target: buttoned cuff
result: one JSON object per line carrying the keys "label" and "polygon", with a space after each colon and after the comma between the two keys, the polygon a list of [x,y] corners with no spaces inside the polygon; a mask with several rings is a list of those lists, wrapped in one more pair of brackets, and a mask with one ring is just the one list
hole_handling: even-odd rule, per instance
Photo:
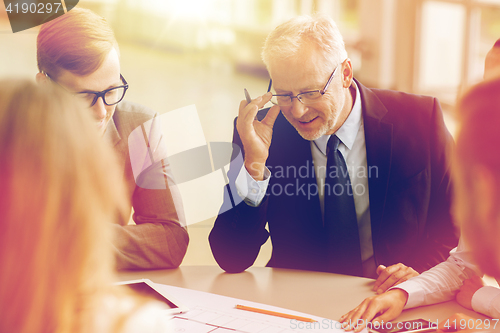
{"label": "buttoned cuff", "polygon": [[424,302],[424,292],[420,284],[414,281],[408,280],[393,287],[388,290],[395,289],[401,289],[405,291],[408,295],[407,301],[403,309],[415,308],[413,307],[421,306]]}
{"label": "buttoned cuff", "polygon": [[471,305],[474,311],[490,316],[495,317],[495,313],[500,313],[500,289],[492,286],[484,286],[477,290],[474,294],[471,301]]}
{"label": "buttoned cuff", "polygon": [[259,206],[265,196],[271,174],[271,173],[267,167],[265,167],[263,181],[257,181],[249,174],[244,165],[243,165],[236,179],[235,184],[238,194],[244,202],[250,206],[255,207]]}

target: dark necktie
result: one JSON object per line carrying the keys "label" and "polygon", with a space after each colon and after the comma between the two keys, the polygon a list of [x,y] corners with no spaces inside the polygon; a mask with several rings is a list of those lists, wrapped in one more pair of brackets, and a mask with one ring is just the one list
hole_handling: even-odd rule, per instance
{"label": "dark necktie", "polygon": [[325,180],[324,199],[324,224],[327,235],[328,251],[328,270],[335,273],[362,276],[362,270],[360,244],[357,220],[352,189],[347,167],[344,159],[338,148],[340,141],[336,135],[332,135],[328,141],[327,150],[327,167]]}

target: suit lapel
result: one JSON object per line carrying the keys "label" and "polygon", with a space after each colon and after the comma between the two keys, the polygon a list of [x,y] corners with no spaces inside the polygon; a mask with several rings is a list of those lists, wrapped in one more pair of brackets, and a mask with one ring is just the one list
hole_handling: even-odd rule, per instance
{"label": "suit lapel", "polygon": [[[383,120],[388,111],[384,105],[377,96],[373,92],[356,81],[360,91],[362,102],[362,108],[364,123],[368,173],[370,212],[372,231],[372,238],[376,240],[376,235],[381,226],[387,194],[389,179],[391,168],[393,144],[393,124]],[[377,247],[374,243],[374,249]]]}

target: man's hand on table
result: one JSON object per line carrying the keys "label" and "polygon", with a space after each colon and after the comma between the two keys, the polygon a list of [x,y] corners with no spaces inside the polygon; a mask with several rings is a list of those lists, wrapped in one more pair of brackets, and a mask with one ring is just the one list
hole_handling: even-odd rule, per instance
{"label": "man's hand on table", "polygon": [[339,320],[345,330],[354,330],[354,332],[359,332],[365,327],[368,322],[378,323],[390,321],[394,319],[400,315],[406,303],[408,296],[406,292],[400,289],[393,289],[385,293],[367,298],[357,307],[341,317]]}
{"label": "man's hand on table", "polygon": [[379,265],[377,269],[377,273],[378,277],[376,281],[372,290],[377,292],[377,294],[381,294],[393,286],[401,283],[406,281],[411,278],[420,275],[413,268],[406,266],[403,264],[400,263],[387,267],[383,265]]}
{"label": "man's hand on table", "polygon": [[471,304],[472,298],[475,292],[479,289],[484,286],[482,279],[478,276],[474,276],[470,279],[465,280],[459,292],[456,296],[456,300],[459,304],[468,309],[473,310]]}

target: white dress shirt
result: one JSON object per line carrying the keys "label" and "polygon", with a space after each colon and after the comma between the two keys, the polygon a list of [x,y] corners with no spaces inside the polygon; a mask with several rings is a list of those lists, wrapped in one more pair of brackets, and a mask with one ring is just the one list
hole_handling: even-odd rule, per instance
{"label": "white dress shirt", "polygon": [[[404,290],[408,293],[408,298],[405,309],[442,302],[454,299],[464,281],[471,278],[475,275],[482,276],[482,272],[479,269],[473,262],[471,253],[460,237],[458,246],[450,251],[450,256],[445,262],[441,263],[417,276],[392,288],[396,288]],[[494,318],[500,318],[500,289],[492,286],[483,286],[474,293],[471,303],[473,310]]]}
{"label": "white dress shirt", "polygon": [[[353,98],[353,107],[347,119],[335,134],[341,141],[338,148],[345,160],[348,170],[352,188],[357,218],[363,267],[363,275],[369,277],[376,277],[376,269],[373,254],[373,250],[369,204],[368,180],[370,173],[367,167],[366,150],[361,100],[359,90],[354,80],[351,87],[355,89],[355,94]],[[264,197],[272,174],[266,166],[263,181],[254,180],[243,165],[235,182],[236,187],[240,196],[248,205],[256,207],[261,203]],[[311,142],[311,150],[315,171],[318,188],[324,189],[327,160],[326,149],[330,135],[325,135]],[[322,214],[324,218],[324,191],[320,190],[318,193]]]}

